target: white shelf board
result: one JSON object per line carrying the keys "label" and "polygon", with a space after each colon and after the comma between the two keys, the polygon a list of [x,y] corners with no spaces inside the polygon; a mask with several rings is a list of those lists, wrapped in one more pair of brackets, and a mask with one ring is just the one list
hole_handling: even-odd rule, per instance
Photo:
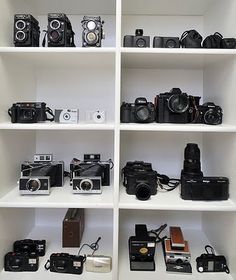
{"label": "white shelf board", "polygon": [[215,63],[222,63],[226,60],[236,58],[236,50],[216,49],[193,49],[177,48],[173,49],[163,48],[129,48],[121,47],[121,62],[123,68],[155,68],[178,69],[180,68],[185,69],[200,69],[204,68],[209,65]]}
{"label": "white shelf board", "polygon": [[121,280],[125,279],[148,280],[158,279],[169,280],[177,280],[175,279],[184,280],[182,279],[191,280],[233,280],[232,276],[225,273],[226,272],[218,273],[201,273],[197,272],[196,267],[196,263],[195,259],[199,256],[205,251],[204,246],[210,243],[205,234],[200,230],[182,229],[184,234],[185,239],[189,241],[190,252],[191,254],[191,258],[192,274],[174,273],[170,273],[166,272],[165,264],[163,255],[162,250],[161,244],[158,244],[156,248],[155,261],[156,267],[156,271],[151,271],[147,272],[141,271],[130,271],[129,265],[128,242],[129,237],[134,235],[134,225],[132,230],[123,229],[120,239],[119,262],[119,279]]}
{"label": "white shelf board", "polygon": [[0,207],[11,207],[18,208],[16,207],[29,208],[77,208],[75,207],[84,208],[96,208],[113,209],[113,186],[104,186],[102,194],[72,194],[72,185],[71,187],[67,181],[63,187],[52,187],[50,195],[20,195],[18,187],[13,188],[9,193],[0,198]]}
{"label": "white shelf board", "polygon": [[135,195],[127,195],[124,185],[120,185],[120,192],[119,209],[126,209],[161,210],[172,210],[179,211],[177,210],[200,211],[236,211],[236,203],[229,199],[225,201],[200,201],[184,200],[180,198],[179,188],[169,192],[164,192],[158,191],[156,195],[150,197],[150,199],[146,201],[141,201],[137,199]]}
{"label": "white shelf board", "polygon": [[[108,273],[98,273],[86,272],[84,267],[83,274],[79,275],[73,274],[65,274],[55,273],[48,271],[44,270],[44,265],[49,258],[52,253],[60,253],[62,252],[77,255],[79,248],[63,248],[61,239],[62,233],[62,228],[60,227],[36,226],[30,233],[27,238],[33,239],[46,239],[46,252],[45,256],[39,258],[39,270],[36,272],[5,272],[3,269],[0,274],[0,280],[23,280],[33,280],[31,279],[40,280],[45,279],[55,280],[59,280],[76,279],[80,278],[84,280],[112,280],[112,272]],[[101,236],[101,239],[99,243],[99,249],[98,253],[110,256],[112,256],[112,227],[89,227],[86,225],[83,235],[82,244],[87,243],[91,244],[97,240],[98,236]],[[85,247],[82,253],[84,254],[92,252]],[[22,236],[22,239],[26,238],[25,236]],[[12,240],[13,242],[16,240]]]}

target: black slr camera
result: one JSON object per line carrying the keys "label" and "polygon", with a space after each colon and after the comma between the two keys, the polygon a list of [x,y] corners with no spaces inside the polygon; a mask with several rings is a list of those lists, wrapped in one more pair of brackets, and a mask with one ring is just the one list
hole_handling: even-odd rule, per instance
{"label": "black slr camera", "polygon": [[227,200],[229,197],[229,179],[225,177],[204,177],[201,169],[200,154],[200,150],[197,144],[193,143],[188,143],[185,149],[184,154],[184,166],[181,172],[181,195],[182,199],[187,200],[207,200],[205,201],[214,200]]}
{"label": "black slr camera", "polygon": [[110,178],[111,160],[107,161],[101,161],[100,154],[84,154],[84,161],[80,161],[76,159],[73,159],[70,165],[71,181],[73,188],[73,193],[101,193],[102,191],[101,186],[110,186]]}
{"label": "black slr camera", "polygon": [[81,21],[83,30],[82,35],[82,46],[85,47],[101,47],[102,41],[102,39],[105,39],[105,36],[103,31],[103,27],[104,21],[102,21],[100,16],[96,17],[90,16],[84,16],[82,22]]}
{"label": "black slr camera", "polygon": [[150,123],[155,121],[155,108],[153,103],[149,102],[147,102],[146,98],[142,97],[138,97],[140,98],[136,98],[134,103],[129,103],[123,102],[121,106],[120,113],[121,122],[124,123]]}
{"label": "black slr camera", "polygon": [[150,36],[143,36],[143,29],[136,29],[135,31],[135,35],[128,35],[124,36],[123,46],[126,47],[137,47],[141,48],[150,47]]}
{"label": "black slr camera", "polygon": [[152,169],[152,164],[141,161],[135,161],[133,162],[127,162],[125,167],[122,169],[123,177],[123,184],[126,188],[126,193],[132,195],[136,195],[136,198],[140,200],[147,200],[149,199],[151,195],[155,195],[157,192],[157,172]]}
{"label": "black slr camera", "polygon": [[160,123],[188,123],[192,122],[195,117],[196,111],[199,104],[200,97],[196,96],[188,95],[187,93],[183,93],[180,88],[173,88],[170,92],[162,93],[156,96],[155,100],[156,114],[156,121]]}
{"label": "black slr camera", "polygon": [[65,253],[54,253],[50,255],[50,271],[53,272],[61,273],[78,274],[82,274],[83,270],[83,265],[85,261],[85,260],[83,256],[76,255],[72,255]]}
{"label": "black slr camera", "polygon": [[[8,113],[11,118],[11,122],[14,123],[35,123],[39,122],[48,121],[46,120],[52,121],[54,120],[54,116],[52,110],[48,107],[46,107],[46,103],[42,102],[23,102],[19,103],[14,103],[10,109],[9,107]],[[52,116],[48,119],[48,114]]]}
{"label": "black slr camera", "polygon": [[195,116],[194,122],[197,123],[201,123],[205,124],[214,125],[222,124],[222,118],[223,116],[222,109],[221,107],[216,105],[212,102],[208,102],[201,105],[197,106],[197,110]]}
{"label": "black slr camera", "polygon": [[154,271],[155,269],[155,261],[154,261],[156,242],[156,238],[152,236],[151,238],[148,234],[147,227],[145,224],[136,224],[135,227],[135,236],[131,236],[129,239],[129,248],[130,270],[133,271]]}
{"label": "black slr camera", "polygon": [[14,45],[17,47],[39,47],[40,30],[39,23],[32,15],[28,14],[16,14],[14,17]]}
{"label": "black slr camera", "polygon": [[74,40],[74,32],[73,32],[71,23],[66,14],[62,13],[51,13],[49,14],[48,15],[48,27],[47,31],[48,37],[48,47],[75,47]]}
{"label": "black slr camera", "polygon": [[153,48],[180,48],[180,42],[178,37],[161,37],[155,36],[153,39]]}
{"label": "black slr camera", "polygon": [[31,252],[35,253],[39,256],[43,256],[45,255],[46,245],[46,240],[39,240],[25,239],[23,240],[18,240],[14,242],[13,247],[14,252],[22,252],[31,253]]}
{"label": "black slr camera", "polygon": [[4,267],[5,271],[19,272],[20,271],[37,271],[39,267],[39,257],[37,253],[33,252],[29,253],[25,252],[9,252],[5,255],[4,262]]}

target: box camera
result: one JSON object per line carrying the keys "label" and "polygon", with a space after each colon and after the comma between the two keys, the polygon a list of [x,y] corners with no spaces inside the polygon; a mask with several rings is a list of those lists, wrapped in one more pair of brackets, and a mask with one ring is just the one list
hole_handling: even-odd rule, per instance
{"label": "box camera", "polygon": [[147,200],[149,199],[151,195],[155,195],[157,192],[157,172],[152,169],[152,167],[151,163],[147,163],[142,161],[135,161],[133,162],[127,162],[125,167],[122,169],[123,177],[123,184],[126,188],[126,193],[132,195],[136,195],[136,198],[140,200]]}
{"label": "box camera", "polygon": [[86,121],[90,123],[105,123],[106,119],[106,115],[105,111],[101,111],[97,110],[98,111],[86,111]]}
{"label": "box camera", "polygon": [[196,96],[192,96],[182,92],[180,88],[173,88],[170,92],[162,93],[156,96],[155,100],[156,114],[156,121],[160,123],[188,123],[192,122],[195,117],[196,111],[199,104],[200,97]]}
{"label": "box camera", "polygon": [[82,35],[82,46],[85,47],[101,47],[102,41],[102,39],[105,39],[105,35],[103,29],[103,27],[104,21],[102,21],[100,16],[96,17],[90,16],[84,16],[82,22],[81,21],[83,30]]}
{"label": "box camera", "polygon": [[180,42],[178,37],[161,37],[155,36],[153,39],[153,48],[180,48]]}
{"label": "box camera", "polygon": [[4,267],[5,271],[10,271],[15,272],[26,271],[30,272],[31,271],[37,271],[39,267],[39,259],[38,255],[34,252],[30,253],[24,252],[9,252],[5,255],[4,262]]}
{"label": "box camera", "polygon": [[127,103],[123,102],[121,106],[120,112],[121,120],[122,123],[150,123],[155,121],[155,111],[154,104],[150,102],[147,102],[146,98],[142,97],[140,97],[135,99],[135,103]]}
{"label": "box camera", "polygon": [[110,256],[98,255],[87,255],[86,258],[85,267],[87,272],[106,273],[110,272],[112,268],[112,259]]}
{"label": "box camera", "polygon": [[181,173],[181,195],[182,199],[187,200],[227,200],[229,197],[229,179],[225,177],[204,177],[201,169],[200,154],[200,150],[197,144],[192,143],[188,143],[185,149],[184,156],[184,167]]}
{"label": "box camera", "polygon": [[229,270],[227,264],[226,259],[223,255],[207,254],[200,254],[202,255],[196,258],[197,267],[197,271],[201,273],[206,272],[224,272],[229,273]]}
{"label": "box camera", "polygon": [[95,155],[93,154],[84,154],[84,161],[80,161],[75,159],[73,159],[70,165],[71,178],[71,182],[73,187],[73,193],[102,193],[102,186],[110,186],[110,161],[101,161],[99,153]]}
{"label": "box camera", "polygon": [[[8,113],[11,118],[11,122],[14,123],[33,123],[42,122],[47,120],[52,121],[54,120],[54,116],[51,109],[48,107],[46,107],[46,103],[42,102],[22,102],[20,103],[14,103],[11,108],[8,109]],[[49,119],[47,114],[51,115],[51,119],[50,117]]]}
{"label": "box camera", "polygon": [[201,105],[197,106],[197,110],[195,116],[194,122],[196,123],[200,123],[212,125],[217,125],[222,123],[222,115],[223,117],[222,109],[221,107],[216,105],[212,102],[208,102]]}
{"label": "box camera", "polygon": [[48,16],[48,27],[47,31],[48,39],[48,47],[75,47],[74,40],[74,32],[73,32],[71,23],[66,14],[62,13],[49,13]]}
{"label": "box camera", "polygon": [[53,272],[61,273],[78,274],[82,274],[83,270],[83,265],[85,261],[85,260],[83,256],[76,255],[72,255],[65,253],[54,253],[50,255],[50,271]]}
{"label": "box camera", "polygon": [[13,247],[14,252],[19,252],[24,253],[22,252],[31,253],[35,253],[39,256],[43,256],[45,255],[46,245],[46,240],[39,240],[26,239],[22,240],[18,240],[14,242]]}
{"label": "box camera", "polygon": [[129,239],[129,248],[130,270],[133,271],[154,271],[155,269],[155,259],[154,261],[156,242],[156,238],[148,235],[147,226],[144,224],[136,224],[135,227],[135,236],[131,236]]}
{"label": "box camera", "polygon": [[79,110],[77,109],[56,109],[55,112],[55,122],[62,123],[77,124],[79,120]]}
{"label": "box camera", "polygon": [[124,36],[123,46],[126,47],[137,47],[141,48],[150,47],[150,36],[143,36],[143,29],[136,29],[135,31],[135,35],[128,35]]}
{"label": "box camera", "polygon": [[39,23],[32,15],[28,14],[16,14],[14,17],[14,45],[17,47],[39,47],[39,43],[40,31]]}

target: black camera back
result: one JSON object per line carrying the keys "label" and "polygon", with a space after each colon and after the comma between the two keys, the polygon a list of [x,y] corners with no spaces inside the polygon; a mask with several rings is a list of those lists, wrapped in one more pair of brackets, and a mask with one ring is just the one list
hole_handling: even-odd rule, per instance
{"label": "black camera back", "polygon": [[104,21],[102,21],[100,16],[95,17],[93,16],[84,16],[82,22],[81,21],[83,30],[82,35],[82,46],[85,47],[101,47],[102,43],[102,39],[104,39],[103,27]]}
{"label": "black camera back", "polygon": [[143,48],[150,47],[150,36],[143,36],[143,29],[136,29],[135,31],[135,35],[128,35],[124,36],[123,46],[126,47],[134,47]]}

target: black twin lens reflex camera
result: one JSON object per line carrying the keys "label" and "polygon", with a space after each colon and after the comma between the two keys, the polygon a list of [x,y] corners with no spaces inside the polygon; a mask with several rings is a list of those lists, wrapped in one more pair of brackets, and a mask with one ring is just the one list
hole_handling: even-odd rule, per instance
{"label": "black twin lens reflex camera", "polygon": [[39,267],[39,257],[37,253],[33,252],[29,253],[25,252],[9,252],[5,255],[4,262],[4,267],[5,271],[19,272],[22,271],[37,271]]}
{"label": "black twin lens reflex camera", "polygon": [[129,248],[130,270],[133,271],[154,271],[155,269],[155,263],[154,259],[155,253],[156,241],[155,237],[150,237],[148,234],[147,228],[145,224],[136,224],[135,227],[135,236],[130,237],[128,242]]}
{"label": "black twin lens reflex camera", "polygon": [[39,47],[40,30],[39,23],[32,15],[28,14],[16,14],[14,17],[14,36],[13,41],[15,46],[18,47]]}
{"label": "black twin lens reflex camera", "polygon": [[82,46],[85,47],[101,47],[102,43],[102,39],[105,39],[103,28],[104,21],[102,21],[100,16],[96,17],[88,16],[84,16],[82,22],[81,21],[83,30],[82,35]]}
{"label": "black twin lens reflex camera", "polygon": [[132,162],[127,162],[125,167],[122,169],[123,175],[123,184],[126,188],[126,190],[127,194],[131,195],[135,195],[137,199],[142,200],[147,200],[149,199],[151,195],[155,195],[157,192],[157,172],[152,169],[152,164],[141,161],[136,161]]}
{"label": "black twin lens reflex camera", "polygon": [[52,253],[50,257],[50,271],[52,272],[61,273],[78,274],[82,274],[83,270],[84,258],[83,256],[76,255],[72,255],[65,253]]}
{"label": "black twin lens reflex camera", "polygon": [[136,29],[135,31],[135,35],[128,35],[124,36],[123,46],[126,47],[136,47],[143,48],[150,47],[150,36],[143,36],[143,29]]}
{"label": "black twin lens reflex camera", "polygon": [[154,104],[150,102],[147,102],[146,98],[142,97],[138,97],[140,98],[136,98],[134,103],[129,103],[123,102],[120,109],[121,121],[123,123],[150,123],[155,121],[156,116]]}
{"label": "black twin lens reflex camera", "polygon": [[48,28],[47,32],[48,38],[48,47],[75,47],[74,40],[74,32],[73,32],[71,23],[66,14],[62,13],[51,13],[49,14],[48,15]]}
{"label": "black twin lens reflex camera", "polygon": [[228,268],[226,259],[223,255],[207,254],[201,254],[201,256],[196,258],[196,261],[197,271],[201,273],[206,272],[225,272],[229,273],[229,269]]}
{"label": "black twin lens reflex camera", "polygon": [[43,256],[45,255],[46,247],[46,240],[39,240],[25,239],[23,240],[18,240],[14,242],[13,247],[13,251],[17,253],[35,253],[39,256]]}
{"label": "black twin lens reflex camera", "polygon": [[213,200],[227,200],[229,197],[229,179],[225,177],[204,177],[201,169],[200,154],[200,150],[197,144],[193,143],[188,143],[185,149],[184,154],[184,164],[183,169],[181,172],[181,195],[182,199],[187,200],[204,200],[208,201]]}

